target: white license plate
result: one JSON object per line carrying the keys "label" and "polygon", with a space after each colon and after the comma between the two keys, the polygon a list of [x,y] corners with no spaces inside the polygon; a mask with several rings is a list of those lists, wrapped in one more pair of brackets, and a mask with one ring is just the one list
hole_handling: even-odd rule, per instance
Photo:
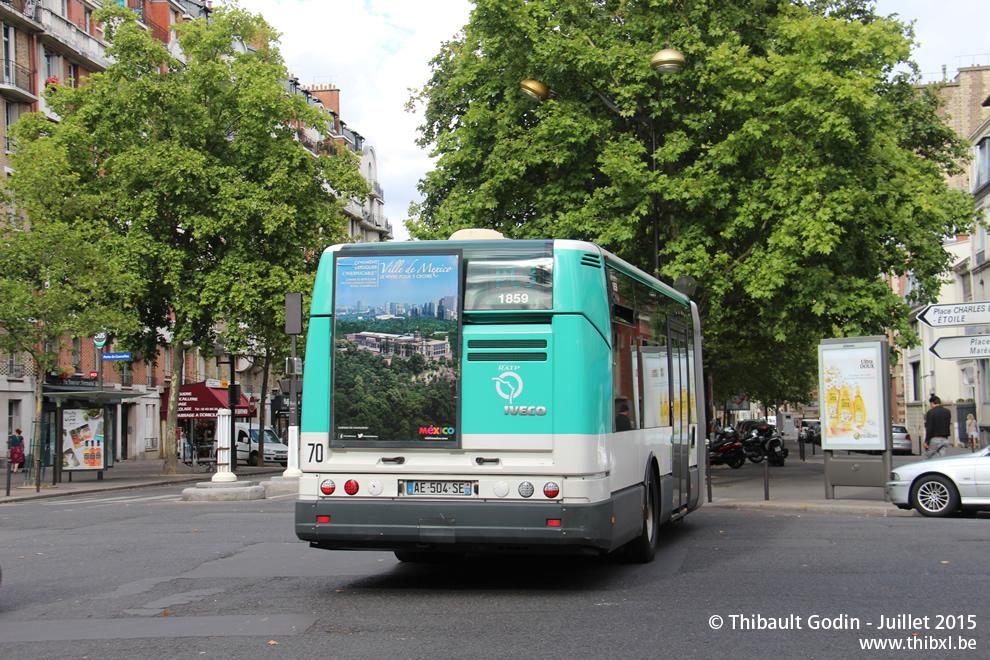
{"label": "white license plate", "polygon": [[411,480],[405,482],[405,496],[426,496],[471,497],[474,493],[473,482],[467,481],[444,481],[422,480]]}

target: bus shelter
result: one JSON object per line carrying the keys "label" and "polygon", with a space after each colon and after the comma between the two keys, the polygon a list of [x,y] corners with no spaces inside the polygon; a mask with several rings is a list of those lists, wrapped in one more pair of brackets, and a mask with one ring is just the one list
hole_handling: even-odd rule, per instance
{"label": "bus shelter", "polygon": [[144,396],[144,392],[135,392],[115,390],[58,390],[45,385],[43,394],[44,398],[55,403],[55,414],[48,425],[48,432],[37,433],[31,452],[51,453],[53,472],[53,485],[62,482],[62,472],[68,472],[70,482],[73,471],[97,471],[97,479],[102,480],[105,470],[113,467],[117,434],[116,423],[118,408],[122,400]]}

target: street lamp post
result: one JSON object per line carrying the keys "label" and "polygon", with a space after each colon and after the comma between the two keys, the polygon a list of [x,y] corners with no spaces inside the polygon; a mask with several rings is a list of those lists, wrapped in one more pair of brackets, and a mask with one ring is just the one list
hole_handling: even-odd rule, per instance
{"label": "street lamp post", "polygon": [[[679,71],[685,65],[685,58],[678,50],[666,48],[652,55],[650,62],[651,67],[657,74],[662,75]],[[657,139],[656,122],[653,116],[635,112],[630,118],[647,126],[650,133],[650,141],[648,147],[648,157],[650,161],[651,171],[655,178],[657,171],[656,157]],[[520,91],[541,103],[547,100],[552,92],[546,84],[536,79],[525,79],[520,82]],[[659,233],[660,205],[658,196],[654,193],[652,213],[654,265],[654,275],[659,277]],[[592,85],[593,89],[608,108],[617,114],[621,114],[621,109],[603,92]]]}

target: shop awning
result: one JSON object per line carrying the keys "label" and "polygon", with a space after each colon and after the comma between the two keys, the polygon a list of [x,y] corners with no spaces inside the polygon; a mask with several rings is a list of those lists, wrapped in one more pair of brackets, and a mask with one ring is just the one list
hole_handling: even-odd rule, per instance
{"label": "shop awning", "polygon": [[[215,417],[219,409],[228,409],[228,390],[223,388],[212,388],[202,383],[181,386],[179,394],[178,407],[178,419],[190,419]],[[256,417],[256,411],[251,409],[247,398],[242,392],[240,403],[235,406],[234,417]],[[162,419],[166,419],[168,406],[169,388],[167,387],[162,395],[161,414]]]}

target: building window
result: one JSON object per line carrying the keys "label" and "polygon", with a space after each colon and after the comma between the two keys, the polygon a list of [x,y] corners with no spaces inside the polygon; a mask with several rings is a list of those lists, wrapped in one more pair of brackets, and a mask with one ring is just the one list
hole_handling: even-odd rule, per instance
{"label": "building window", "polygon": [[76,373],[81,373],[81,339],[78,337],[72,339],[72,361],[73,367]]}
{"label": "building window", "polygon": [[972,291],[971,276],[968,272],[961,275],[961,281],[963,293],[963,300],[966,302],[972,301]]}
{"label": "building window", "polygon": [[984,138],[977,143],[975,150],[975,156],[973,164],[973,191],[977,190],[986,183],[990,177],[990,138]]}
{"label": "building window", "polygon": [[19,354],[13,353],[7,357],[7,373],[9,378],[23,378],[24,372],[24,368]]}
{"label": "building window", "polygon": [[54,51],[45,48],[44,53],[46,82],[50,80],[60,81],[64,74],[63,69],[63,63],[62,56]]}
{"label": "building window", "polygon": [[75,63],[69,62],[67,66],[67,72],[68,78],[66,84],[72,87],[76,87],[78,83],[78,67]]}
{"label": "building window", "polygon": [[9,127],[16,123],[19,117],[19,104],[10,101],[6,101],[5,106],[5,125],[8,129],[5,131],[6,137],[6,151],[8,152],[12,151],[12,138],[9,131]]}
{"label": "building window", "polygon": [[12,434],[17,428],[21,428],[22,424],[21,423],[20,400],[11,399],[8,403],[8,433]]}
{"label": "building window", "polygon": [[171,376],[172,368],[172,346],[166,346],[163,351],[163,374],[165,378],[169,378]]}
{"label": "building window", "polygon": [[9,83],[16,83],[16,69],[15,71],[16,58],[14,49],[16,41],[14,28],[6,24],[2,24],[2,29],[4,70],[4,82]]}
{"label": "building window", "polygon": [[922,388],[921,381],[921,367],[920,362],[913,362],[910,364],[911,372],[911,381],[912,385],[911,400],[914,401],[921,401],[921,392]]}

